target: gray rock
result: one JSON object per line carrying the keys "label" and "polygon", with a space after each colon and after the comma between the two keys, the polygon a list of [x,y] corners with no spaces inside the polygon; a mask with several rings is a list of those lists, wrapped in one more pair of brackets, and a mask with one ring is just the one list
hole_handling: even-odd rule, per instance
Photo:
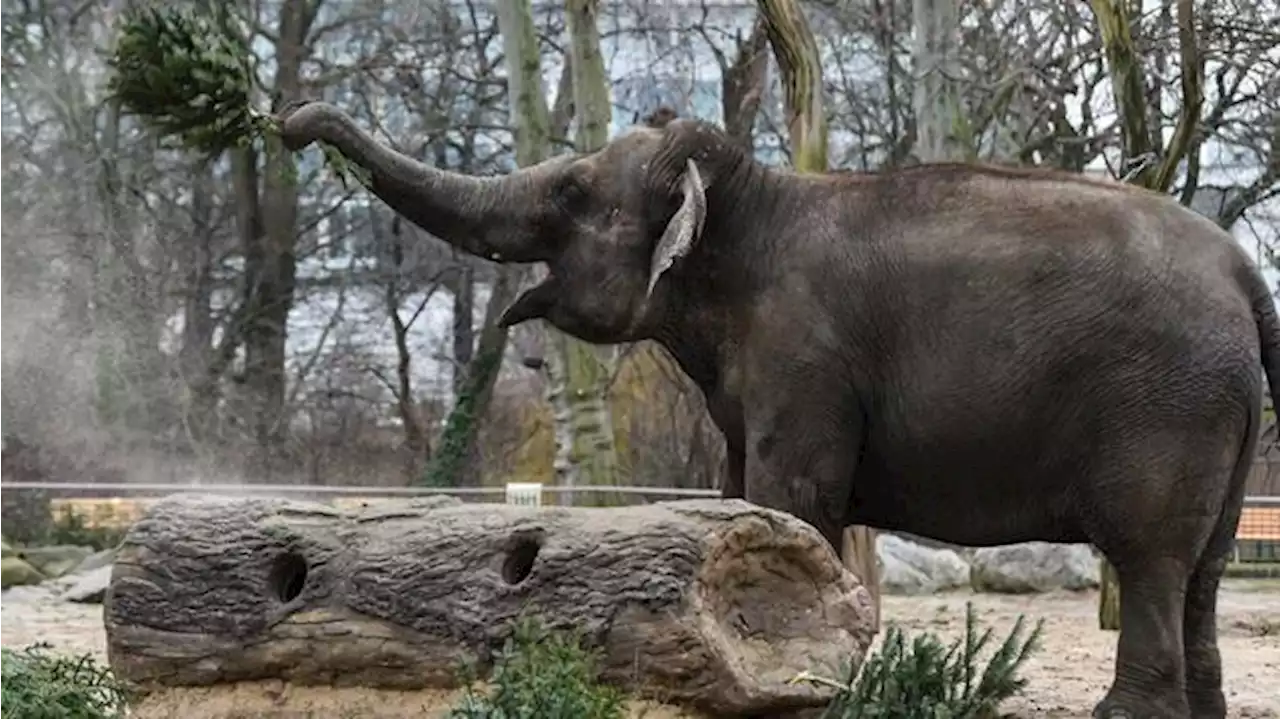
{"label": "gray rock", "polygon": [[27,562],[38,569],[48,577],[57,577],[68,573],[74,569],[85,559],[94,553],[93,547],[74,545],[54,545],[27,548],[23,550],[23,556]]}
{"label": "gray rock", "polygon": [[95,553],[87,557],[76,566],[69,574],[73,575],[86,573],[104,566],[109,566],[114,563],[117,551],[116,548],[110,548]]}
{"label": "gray rock", "polygon": [[61,594],[61,598],[66,601],[78,603],[102,603],[112,575],[113,565],[108,564],[88,571],[76,577],[76,581],[72,584]]}
{"label": "gray rock", "polygon": [[1057,589],[1080,590],[1097,587],[1099,583],[1099,562],[1088,544],[1063,544],[1040,542],[1029,542],[1017,544],[982,548],[975,551],[972,563],[972,586],[975,591],[999,593],[1031,593],[1051,591]]}
{"label": "gray rock", "polygon": [[970,582],[970,565],[953,550],[930,548],[892,534],[880,533],[876,539],[877,558],[879,563],[880,585],[884,592],[890,594],[919,595],[967,586]]}

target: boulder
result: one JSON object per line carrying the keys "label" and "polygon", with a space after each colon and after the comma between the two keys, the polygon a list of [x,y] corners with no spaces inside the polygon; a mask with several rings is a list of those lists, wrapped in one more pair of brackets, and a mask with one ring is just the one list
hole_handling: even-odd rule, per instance
{"label": "boulder", "polygon": [[80,573],[75,574],[66,578],[74,581],[59,595],[63,600],[76,603],[102,603],[107,589],[110,583],[113,569],[112,565],[108,564]]}
{"label": "boulder", "polygon": [[877,557],[880,563],[880,585],[883,591],[889,594],[919,595],[970,586],[970,565],[953,550],[929,548],[893,534],[879,533],[876,540]]}
{"label": "boulder", "polygon": [[1029,542],[1017,544],[980,548],[973,553],[971,581],[974,591],[1000,593],[1036,593],[1058,589],[1081,590],[1097,587],[1099,583],[1098,561],[1089,545]]}
{"label": "boulder", "polygon": [[[283,499],[176,496],[159,502],[131,527],[118,552],[103,610],[113,673],[150,700],[139,706],[168,706],[194,691],[230,699],[246,682],[275,682],[301,696],[305,687],[363,689],[327,715],[364,715],[360,703],[380,693],[430,692],[457,687],[459,662],[471,663],[483,680],[519,616],[532,616],[549,628],[579,631],[588,646],[601,652],[602,678],[636,696],[716,714],[772,716],[827,704],[836,691],[828,685],[790,681],[803,670],[839,677],[847,661],[859,665],[873,638],[874,609],[869,594],[814,528],[792,516],[736,500],[689,500],[610,508],[385,502],[349,509]],[[299,716],[299,706],[284,702],[253,714],[264,717]]]}
{"label": "boulder", "polygon": [[46,577],[58,577],[70,572],[95,552],[92,547],[76,545],[53,545],[32,547],[24,549],[23,556],[32,565],[39,569]]}
{"label": "boulder", "polygon": [[102,567],[108,567],[114,563],[117,551],[116,547],[99,551],[87,557],[76,566],[69,574],[73,575],[84,574],[98,569]]}
{"label": "boulder", "polygon": [[0,539],[0,558],[7,558],[11,556],[19,556],[19,552],[9,544],[7,540]]}
{"label": "boulder", "polygon": [[35,567],[20,557],[12,556],[0,559],[0,589],[7,589],[11,587],[33,585],[38,584],[47,578]]}

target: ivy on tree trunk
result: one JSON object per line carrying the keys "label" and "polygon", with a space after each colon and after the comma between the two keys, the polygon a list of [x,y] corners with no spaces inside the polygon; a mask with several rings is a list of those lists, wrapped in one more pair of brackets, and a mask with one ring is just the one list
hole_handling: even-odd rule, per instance
{"label": "ivy on tree trunk", "polygon": [[[486,310],[486,316],[477,351],[466,374],[464,385],[448,418],[438,449],[422,476],[422,483],[428,486],[459,486],[468,480],[478,479],[476,447],[479,428],[488,406],[506,348],[508,332],[497,325],[497,319],[514,298],[523,274],[512,265],[500,265]],[[521,167],[535,165],[549,155],[550,120],[542,85],[537,38],[529,0],[501,0],[497,6],[497,19],[508,71],[508,93],[516,139],[516,160]]]}

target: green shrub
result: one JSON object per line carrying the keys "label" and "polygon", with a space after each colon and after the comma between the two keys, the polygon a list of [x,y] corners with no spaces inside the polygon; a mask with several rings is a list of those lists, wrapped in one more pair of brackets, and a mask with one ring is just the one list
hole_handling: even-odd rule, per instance
{"label": "green shrub", "polygon": [[106,668],[101,666],[89,654],[73,657],[51,653],[49,644],[39,643],[20,650],[0,649],[0,689],[5,716],[26,719],[117,719],[124,716],[126,693]]}
{"label": "green shrub", "polygon": [[127,529],[106,526],[90,527],[83,516],[75,512],[69,507],[64,506],[62,510],[52,523],[43,543],[50,545],[72,545],[93,547],[96,552],[117,547],[125,536]]}
{"label": "green shrub", "polygon": [[978,656],[990,641],[991,628],[979,634],[972,604],[966,604],[965,635],[947,647],[934,633],[917,635],[909,644],[905,635],[897,626],[889,625],[881,648],[863,663],[855,678],[853,672],[841,683],[804,674],[796,679],[835,684],[840,690],[821,717],[827,719],[987,719],[1000,716],[998,706],[1024,689],[1026,680],[1018,676],[1018,671],[1030,654],[1039,649],[1043,621],[1038,622],[1028,637],[1022,640],[1024,621],[1020,615],[1010,634],[992,654],[984,669],[979,669]]}
{"label": "green shrub", "polygon": [[5,524],[4,550],[6,557],[22,557],[31,548],[70,545],[80,547],[90,547],[95,551],[117,548],[127,533],[127,527],[96,526],[91,528],[83,516],[65,505],[56,517],[49,513],[45,504],[46,518],[37,530],[34,523],[28,521],[23,525],[26,531],[19,532],[20,539],[7,535],[11,525]]}
{"label": "green shrub", "polygon": [[[496,659],[490,681],[491,689],[488,694],[478,694],[469,686],[460,702],[448,715],[448,719],[622,719],[625,703],[624,696],[617,689],[598,683],[596,675],[596,655],[581,648],[578,635],[546,631],[536,620],[522,619],[516,623],[513,632]],[[471,671],[464,671],[464,680],[470,685],[475,676]]]}

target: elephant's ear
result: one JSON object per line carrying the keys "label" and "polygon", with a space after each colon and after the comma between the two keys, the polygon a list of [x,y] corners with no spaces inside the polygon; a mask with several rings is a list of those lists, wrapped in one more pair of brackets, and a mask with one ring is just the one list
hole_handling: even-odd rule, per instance
{"label": "elephant's ear", "polygon": [[701,176],[693,160],[689,159],[681,181],[683,199],[681,205],[668,224],[653,253],[646,297],[650,296],[660,276],[672,266],[677,258],[686,255],[700,236],[704,227],[706,212],[705,190]]}

